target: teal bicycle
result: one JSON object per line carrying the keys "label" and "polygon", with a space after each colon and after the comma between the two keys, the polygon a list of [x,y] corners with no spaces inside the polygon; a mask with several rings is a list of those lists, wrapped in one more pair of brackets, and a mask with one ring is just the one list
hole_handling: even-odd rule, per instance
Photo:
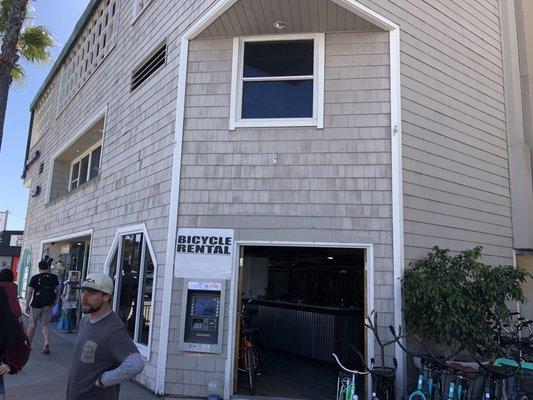
{"label": "teal bicycle", "polygon": [[[464,371],[461,368],[448,365],[448,361],[452,359],[465,349],[461,347],[448,357],[444,357],[436,356],[422,341],[418,340],[420,344],[424,347],[426,353],[414,353],[407,349],[400,340],[407,335],[402,336],[400,327],[397,335],[393,326],[388,326],[391,332],[395,341],[405,353],[411,356],[415,359],[420,359],[419,375],[417,381],[417,386],[415,390],[409,394],[408,400],[442,400],[446,399],[453,400],[460,400],[464,398],[468,384]],[[453,378],[450,382],[449,388],[447,396],[444,395],[444,381],[450,372]]]}
{"label": "teal bicycle", "polygon": [[[352,370],[345,367],[341,362],[335,353],[332,353],[333,356],[340,368],[347,373],[349,374],[343,377],[340,373],[338,379],[336,400],[358,400],[359,398],[357,393],[356,380],[356,376],[364,376],[369,374],[369,371],[362,371]],[[370,369],[372,369],[374,364],[374,359],[371,359],[371,365]]]}

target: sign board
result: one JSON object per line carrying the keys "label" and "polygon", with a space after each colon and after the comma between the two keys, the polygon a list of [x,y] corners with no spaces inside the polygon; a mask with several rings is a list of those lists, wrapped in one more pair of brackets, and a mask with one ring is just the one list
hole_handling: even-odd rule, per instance
{"label": "sign board", "polygon": [[10,246],[13,247],[21,247],[23,242],[23,235],[10,235]]}
{"label": "sign board", "polygon": [[192,281],[188,282],[188,289],[193,290],[214,291],[221,291],[222,289],[222,284],[218,282],[203,282]]}
{"label": "sign board", "polygon": [[180,278],[221,279],[230,279],[231,275],[233,258],[233,247],[234,231],[230,229],[181,228],[179,228],[176,243],[175,276]]}
{"label": "sign board", "polygon": [[6,211],[2,212],[0,212],[0,232],[6,230],[7,218],[8,212]]}

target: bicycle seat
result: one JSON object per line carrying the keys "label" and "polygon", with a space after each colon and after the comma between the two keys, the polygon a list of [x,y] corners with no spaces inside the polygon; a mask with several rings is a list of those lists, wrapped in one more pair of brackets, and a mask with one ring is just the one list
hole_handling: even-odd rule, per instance
{"label": "bicycle seat", "polygon": [[461,363],[455,362],[448,365],[450,369],[451,369],[463,375],[466,379],[471,380],[475,380],[477,376],[478,371],[472,367],[463,365]]}

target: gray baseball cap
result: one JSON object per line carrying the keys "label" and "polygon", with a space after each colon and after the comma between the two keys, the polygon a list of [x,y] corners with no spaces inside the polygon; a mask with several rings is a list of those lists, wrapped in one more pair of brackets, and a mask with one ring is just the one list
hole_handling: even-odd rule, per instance
{"label": "gray baseball cap", "polygon": [[95,273],[97,272],[88,274],[84,281],[82,283],[80,287],[82,289],[87,289],[100,291],[107,294],[112,295],[114,286],[112,279],[107,275],[103,273]]}

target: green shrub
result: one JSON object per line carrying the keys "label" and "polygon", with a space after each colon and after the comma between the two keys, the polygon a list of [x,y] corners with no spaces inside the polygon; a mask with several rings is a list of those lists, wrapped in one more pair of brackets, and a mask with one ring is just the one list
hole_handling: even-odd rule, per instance
{"label": "green shrub", "polygon": [[499,348],[493,337],[492,328],[494,323],[509,323],[509,313],[506,303],[511,300],[522,302],[525,300],[520,284],[531,278],[530,274],[522,269],[511,266],[489,266],[480,261],[482,246],[451,256],[448,251],[436,247],[424,258],[411,263],[405,272],[402,281],[403,308],[406,327],[409,333],[418,335],[421,339],[431,341],[450,349],[461,342],[473,349],[480,348],[487,354],[497,353]]}

